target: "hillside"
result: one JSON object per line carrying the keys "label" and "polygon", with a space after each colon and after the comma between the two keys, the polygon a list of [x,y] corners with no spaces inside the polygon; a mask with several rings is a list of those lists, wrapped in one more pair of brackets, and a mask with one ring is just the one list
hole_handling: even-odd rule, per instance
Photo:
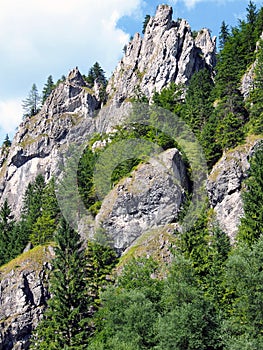
{"label": "hillside", "polygon": [[154,16],[149,18],[144,35],[136,33],[125,49],[124,55],[107,83],[98,65],[94,65],[91,72],[95,77],[82,75],[76,66],[64,80],[53,86],[39,111],[25,117],[11,143],[4,143],[0,151],[0,315],[0,349],[183,349],[259,349],[263,347],[262,330],[262,290],[263,166],[263,133],[262,126],[263,104],[262,82],[263,57],[262,53],[263,11],[250,2],[246,18],[231,30],[221,25],[220,51],[216,53],[216,37],[212,38],[207,27],[195,33],[185,19],[173,20],[173,8],[167,5],[159,5]]}

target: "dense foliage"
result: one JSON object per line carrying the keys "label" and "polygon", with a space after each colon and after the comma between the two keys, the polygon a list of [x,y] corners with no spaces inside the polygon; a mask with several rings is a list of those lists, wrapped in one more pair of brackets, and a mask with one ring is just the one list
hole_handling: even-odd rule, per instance
{"label": "dense foliage", "polygon": [[[250,169],[242,187],[244,211],[235,244],[231,245],[229,237],[219,227],[212,209],[207,205],[191,229],[185,232],[174,232],[177,247],[173,249],[173,260],[163,273],[160,262],[148,256],[128,259],[121,272],[118,264],[118,274],[113,272],[118,260],[103,232],[97,232],[95,239],[87,242],[85,247],[78,233],[62,218],[57,201],[53,178],[47,184],[40,174],[28,187],[24,195],[23,208],[20,220],[16,222],[6,199],[0,210],[0,266],[19,255],[30,241],[34,246],[50,243],[54,246],[55,254],[50,282],[51,297],[42,321],[38,324],[31,341],[31,349],[140,350],[144,349],[167,350],[257,350],[263,349],[263,295],[262,291],[263,277],[263,149],[260,143],[249,161]],[[182,118],[192,129],[204,149],[210,168],[218,160],[222,153],[242,143],[247,135],[262,134],[263,98],[263,57],[262,42],[258,41],[263,29],[263,7],[258,11],[254,3],[250,1],[247,10],[246,17],[230,30],[226,22],[222,22],[217,63],[214,73],[206,68],[194,74],[187,87],[172,83],[166,88],[153,96],[153,103],[168,110]],[[115,144],[129,140],[143,139],[166,149],[177,146],[176,142],[159,130],[145,125],[130,124],[129,126],[117,127],[110,135],[96,135],[84,152],[78,165],[77,176],[79,194],[86,207],[95,216],[101,204],[94,179],[95,166],[100,156]],[[120,179],[127,176],[143,159],[139,156],[119,163],[112,172],[110,186],[114,186]],[[240,91],[240,79],[256,60],[254,83],[247,99],[244,99]],[[97,81],[105,89],[107,81],[100,65],[96,62],[85,79],[92,88]],[[34,85],[28,99],[24,101],[25,115],[32,116],[37,112],[39,99],[37,89]],[[50,75],[43,91],[43,103],[55,86]],[[75,195],[66,183],[72,178],[65,179],[66,195],[72,199]],[[109,154],[105,167],[113,162],[114,154]],[[7,137],[3,147],[10,148],[10,142]],[[146,16],[143,26],[144,31],[150,17]],[[97,140],[103,146],[94,148]]]}

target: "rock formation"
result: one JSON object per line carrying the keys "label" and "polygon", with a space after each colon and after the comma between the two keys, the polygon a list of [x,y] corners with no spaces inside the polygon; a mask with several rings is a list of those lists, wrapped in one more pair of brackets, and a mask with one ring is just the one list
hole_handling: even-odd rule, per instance
{"label": "rock formation", "polygon": [[185,199],[185,195],[187,190],[187,178],[186,169],[178,149],[169,149],[148,162],[140,165],[134,170],[130,176],[119,182],[104,200],[100,211],[96,218],[97,226],[102,227],[106,232],[116,249],[120,252],[122,252],[144,233],[150,229],[163,226],[176,221],[182,205]]}
{"label": "rock formation", "polygon": [[160,92],[163,87],[167,86],[171,82],[186,84],[194,73],[205,66],[212,68],[215,63],[215,53],[216,47],[215,38],[211,38],[208,29],[202,29],[195,39],[188,23],[184,20],[172,21],[172,15],[173,11],[171,7],[166,5],[160,5],[157,9],[156,15],[150,19],[146,28],[144,38],[137,32],[127,47],[126,53],[123,58],[119,63],[111,78],[107,87],[107,92],[110,98],[117,103],[123,102],[126,98],[145,96],[150,99],[155,91]]}
{"label": "rock formation", "polygon": [[30,335],[41,317],[46,306],[46,302],[49,297],[48,286],[48,274],[51,268],[50,262],[53,252],[51,248],[45,247],[38,247],[30,251],[25,253],[8,264],[0,268],[0,350],[22,349],[28,349]]}
{"label": "rock formation", "polygon": [[74,69],[70,73],[65,82],[60,84],[51,94],[45,103],[39,114],[23,121],[20,125],[7,155],[2,161],[0,181],[0,187],[1,203],[7,197],[16,217],[19,216],[21,208],[23,195],[28,184],[35,179],[37,174],[42,173],[47,180],[58,171],[57,166],[58,154],[67,148],[68,144],[72,142],[85,142],[85,137],[88,132],[92,133],[94,129],[93,122],[93,117],[95,112],[99,107],[99,103],[86,85],[78,69]]}
{"label": "rock formation", "polygon": [[247,177],[249,167],[250,167],[249,161],[255,150],[258,144],[263,141],[259,138],[257,139],[247,140],[246,144],[239,146],[233,150],[226,152],[213,168],[207,182],[207,188],[210,204],[215,211],[218,222],[221,227],[230,237],[233,242],[237,232],[240,221],[240,218],[244,215],[241,194],[243,182]]}
{"label": "rock formation", "polygon": [[[195,36],[186,20],[172,20],[172,7],[165,5],[159,5],[155,16],[150,19],[143,38],[137,33],[128,45],[125,55],[118,65],[107,87],[108,100],[105,108],[101,108],[97,88],[92,90],[86,84],[77,68],[72,70],[66,80],[53,91],[37,115],[22,122],[9,149],[0,153],[0,189],[1,203],[7,198],[17,219],[19,217],[23,196],[28,184],[41,172],[47,181],[52,175],[59,176],[58,161],[71,143],[84,144],[94,132],[108,132],[121,123],[130,112],[131,105],[129,101],[133,97],[145,96],[150,99],[155,91],[160,91],[171,82],[187,84],[193,73],[206,66],[212,70],[215,63],[215,38],[211,38],[209,31],[204,28]],[[96,218],[96,227],[102,227],[113,240],[115,248],[121,252],[131,245],[148,230],[162,227],[168,223],[172,224],[177,218],[187,190],[187,178],[184,164],[178,151],[174,149],[161,153],[159,158],[140,165],[128,178],[122,180],[109,194],[104,200],[100,211]],[[49,262],[52,256],[52,251],[45,247],[40,257],[33,249],[0,269],[0,349],[28,349],[29,335],[43,313],[48,295],[46,277],[50,267]],[[236,231],[237,220],[242,213],[240,198],[241,183],[246,176],[248,165],[247,156],[251,155],[254,145],[247,150],[234,150],[231,156],[225,155],[215,167],[208,181],[207,185],[210,201],[223,228],[229,229],[232,237]],[[163,246],[167,236],[154,238]],[[232,226],[228,223],[235,217]],[[164,248],[164,255],[170,255]]]}

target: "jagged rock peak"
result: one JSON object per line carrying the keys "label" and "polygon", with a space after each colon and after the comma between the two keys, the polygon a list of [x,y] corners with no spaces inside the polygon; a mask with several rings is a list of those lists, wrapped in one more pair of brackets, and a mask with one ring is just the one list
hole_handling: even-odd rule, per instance
{"label": "jagged rock peak", "polygon": [[185,19],[174,21],[172,19],[173,8],[167,5],[158,5],[155,17],[150,18],[143,37],[137,32],[134,37],[128,44],[123,58],[119,63],[110,80],[107,88],[107,92],[110,98],[118,104],[132,97],[139,97],[143,95],[150,99],[155,91],[159,92],[171,82],[187,84],[192,75],[197,71],[206,66],[212,69],[215,63],[216,45],[216,39],[212,38],[208,29],[202,29],[195,38],[187,21]]}
{"label": "jagged rock peak", "polygon": [[79,71],[78,67],[76,67],[70,71],[68,76],[66,80],[70,85],[82,87],[87,85],[86,84],[80,72]]}
{"label": "jagged rock peak", "polygon": [[171,6],[165,5],[158,5],[155,16],[151,18],[151,19],[148,24],[148,29],[153,26],[156,26],[165,27],[170,24],[172,20],[173,10]]}

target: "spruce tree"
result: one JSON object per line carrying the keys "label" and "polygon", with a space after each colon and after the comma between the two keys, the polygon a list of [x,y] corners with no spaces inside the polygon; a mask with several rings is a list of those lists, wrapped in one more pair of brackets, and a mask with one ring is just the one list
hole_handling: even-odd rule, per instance
{"label": "spruce tree", "polygon": [[48,306],[43,319],[39,324],[31,341],[31,349],[45,350],[58,349],[73,350],[86,349],[89,341],[89,337],[92,331],[91,322],[90,307],[91,299],[88,293],[88,289],[86,275],[86,258],[84,249],[79,234],[70,227],[63,218],[61,224],[55,237],[55,257],[53,261],[53,269],[51,277],[51,284],[50,288],[51,294],[51,298],[48,302]]}
{"label": "spruce tree", "polygon": [[259,134],[263,132],[263,42],[261,39],[257,54],[257,60],[255,70],[255,75],[253,83],[253,88],[248,99],[248,106],[250,114],[249,117],[248,129],[249,133]]}
{"label": "spruce tree", "polygon": [[229,32],[228,25],[227,26],[224,20],[221,25],[219,37],[219,48],[222,49],[223,49],[226,42],[229,36]]}
{"label": "spruce tree", "polygon": [[146,28],[151,18],[152,17],[148,14],[147,14],[144,19],[143,25],[142,34],[145,34]]}
{"label": "spruce tree", "polygon": [[107,84],[107,80],[105,76],[105,72],[104,71],[98,62],[95,62],[93,66],[89,69],[89,72],[87,78],[86,77],[87,82],[93,86],[95,82],[95,81],[99,83],[105,88]]}
{"label": "spruce tree", "polygon": [[47,81],[43,89],[42,94],[42,104],[44,104],[44,103],[51,93],[55,87],[55,84],[54,84],[52,75],[50,75],[47,79]]}
{"label": "spruce tree", "polygon": [[24,112],[24,117],[31,117],[35,115],[39,112],[40,108],[40,97],[36,84],[34,83],[26,99],[22,101],[22,105]]}
{"label": "spruce tree", "polygon": [[12,219],[11,210],[7,200],[5,200],[0,210],[0,266],[9,261],[13,256],[13,250],[11,245],[12,241],[12,231],[14,227],[14,222]]}
{"label": "spruce tree", "polygon": [[31,228],[31,233],[29,237],[32,244],[34,245],[39,244],[43,244],[47,242],[52,240],[54,232],[57,226],[60,212],[55,193],[55,188],[54,179],[51,179],[44,189],[41,198],[41,208],[40,215],[33,224]]}
{"label": "spruce tree", "polygon": [[241,220],[241,224],[239,228],[238,239],[245,242],[250,245],[258,239],[262,235],[263,231],[263,165],[263,147],[261,146],[255,153],[251,160],[249,174],[249,176],[246,182],[246,187],[243,193],[244,211],[244,216]]}

